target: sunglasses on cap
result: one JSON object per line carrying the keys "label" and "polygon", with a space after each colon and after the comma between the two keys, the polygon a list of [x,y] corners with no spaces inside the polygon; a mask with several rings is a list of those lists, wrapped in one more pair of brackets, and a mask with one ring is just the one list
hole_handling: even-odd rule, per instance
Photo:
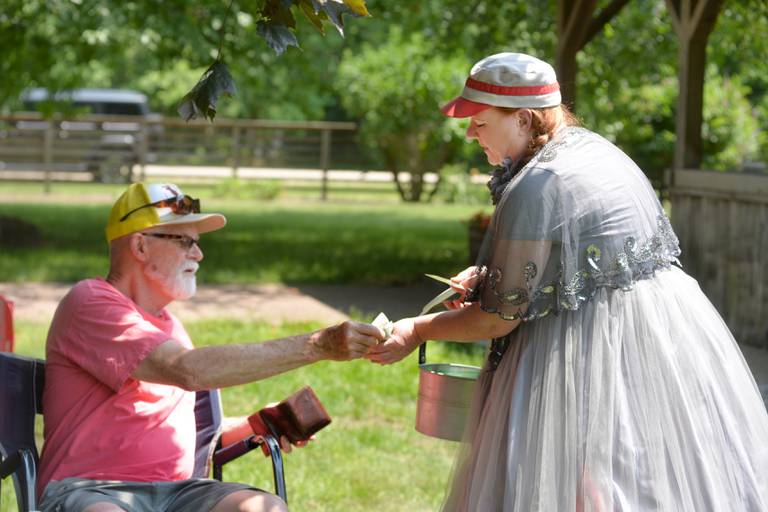
{"label": "sunglasses on cap", "polygon": [[125,221],[129,216],[137,211],[147,207],[164,208],[170,208],[172,212],[177,215],[185,215],[193,213],[200,213],[200,203],[199,199],[195,199],[187,195],[175,196],[177,197],[168,198],[152,203],[146,204],[138,207],[130,211],[120,218],[119,222]]}

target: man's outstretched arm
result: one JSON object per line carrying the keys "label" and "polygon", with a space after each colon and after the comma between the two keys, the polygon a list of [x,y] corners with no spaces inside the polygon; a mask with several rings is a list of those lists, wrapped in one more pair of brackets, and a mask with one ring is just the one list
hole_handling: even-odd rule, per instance
{"label": "man's outstretched arm", "polygon": [[190,349],[171,339],[158,346],[138,365],[131,376],[138,380],[174,385],[190,391],[227,387],[259,380],[302,366],[322,360],[344,361],[358,358],[365,354],[369,347],[383,340],[383,335],[379,329],[369,324],[347,321],[341,324],[310,333],[265,342],[214,346]]}

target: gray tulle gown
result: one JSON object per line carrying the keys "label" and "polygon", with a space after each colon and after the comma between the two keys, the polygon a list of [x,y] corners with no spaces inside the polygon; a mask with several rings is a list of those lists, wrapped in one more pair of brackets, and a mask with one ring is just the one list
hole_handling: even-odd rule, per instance
{"label": "gray tulle gown", "polygon": [[768,510],[768,416],[753,378],[731,333],[696,282],[677,266],[678,240],[649,182],[635,164],[615,146],[588,130],[572,127],[561,130],[507,185],[497,207],[479,262],[487,268],[479,300],[484,310],[524,321],[509,336],[509,347],[495,372],[485,367],[476,392],[474,411],[444,510],[531,512],[698,511],[732,512]]}

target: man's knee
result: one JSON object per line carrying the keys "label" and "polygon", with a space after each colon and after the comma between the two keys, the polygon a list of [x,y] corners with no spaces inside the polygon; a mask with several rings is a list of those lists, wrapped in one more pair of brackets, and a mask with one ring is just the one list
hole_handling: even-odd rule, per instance
{"label": "man's knee", "polygon": [[262,510],[270,512],[288,512],[288,508],[286,503],[278,496],[266,493],[264,493],[260,496],[265,500],[261,506],[262,508],[251,509],[249,508],[243,509],[243,512],[250,512],[253,510]]}
{"label": "man's knee", "polygon": [[218,503],[212,512],[287,512],[288,508],[285,502],[277,496],[269,493],[249,490],[241,490],[233,493],[227,496]]}
{"label": "man's knee", "polygon": [[112,503],[106,502],[98,502],[90,505],[83,509],[83,512],[124,512],[126,510]]}

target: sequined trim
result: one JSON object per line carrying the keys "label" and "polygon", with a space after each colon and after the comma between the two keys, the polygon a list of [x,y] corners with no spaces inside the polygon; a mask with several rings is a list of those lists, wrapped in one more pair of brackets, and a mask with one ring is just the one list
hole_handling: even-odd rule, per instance
{"label": "sequined trim", "polygon": [[494,171],[488,184],[494,205],[499,203],[501,198],[502,193],[509,189],[514,182],[522,175],[524,171],[535,166],[540,163],[547,163],[556,159],[560,150],[583,138],[594,134],[588,130],[580,127],[567,127],[548,142],[534,155],[532,159],[519,169],[514,168],[515,162],[510,159],[505,159],[502,165]]}
{"label": "sequined trim", "polygon": [[609,265],[602,267],[602,251],[597,245],[589,245],[586,249],[587,268],[578,270],[569,280],[564,279],[562,266],[559,267],[557,278],[534,288],[533,283],[538,271],[536,264],[532,262],[527,262],[523,270],[526,286],[502,290],[496,289],[502,278],[502,271],[496,268],[487,270],[487,278],[486,285],[490,285],[499,303],[505,306],[527,306],[524,311],[522,307],[510,315],[497,308],[482,307],[485,311],[498,314],[508,320],[520,319],[528,321],[544,317],[551,313],[556,314],[563,310],[578,310],[581,305],[591,299],[599,287],[606,287],[628,291],[632,289],[635,282],[653,276],[657,270],[670,268],[672,263],[680,264],[677,258],[680,254],[679,242],[666,215],[659,215],[657,219],[657,231],[648,239],[639,245],[635,237],[629,236],[624,239],[624,250],[617,255]]}
{"label": "sequined trim", "polygon": [[544,145],[540,151],[536,154],[529,165],[542,162],[546,163],[554,160],[557,158],[559,150],[566,147],[576,140],[577,140],[592,133],[590,131],[579,127],[570,127],[565,129],[565,133],[559,137],[554,137],[551,141]]}

